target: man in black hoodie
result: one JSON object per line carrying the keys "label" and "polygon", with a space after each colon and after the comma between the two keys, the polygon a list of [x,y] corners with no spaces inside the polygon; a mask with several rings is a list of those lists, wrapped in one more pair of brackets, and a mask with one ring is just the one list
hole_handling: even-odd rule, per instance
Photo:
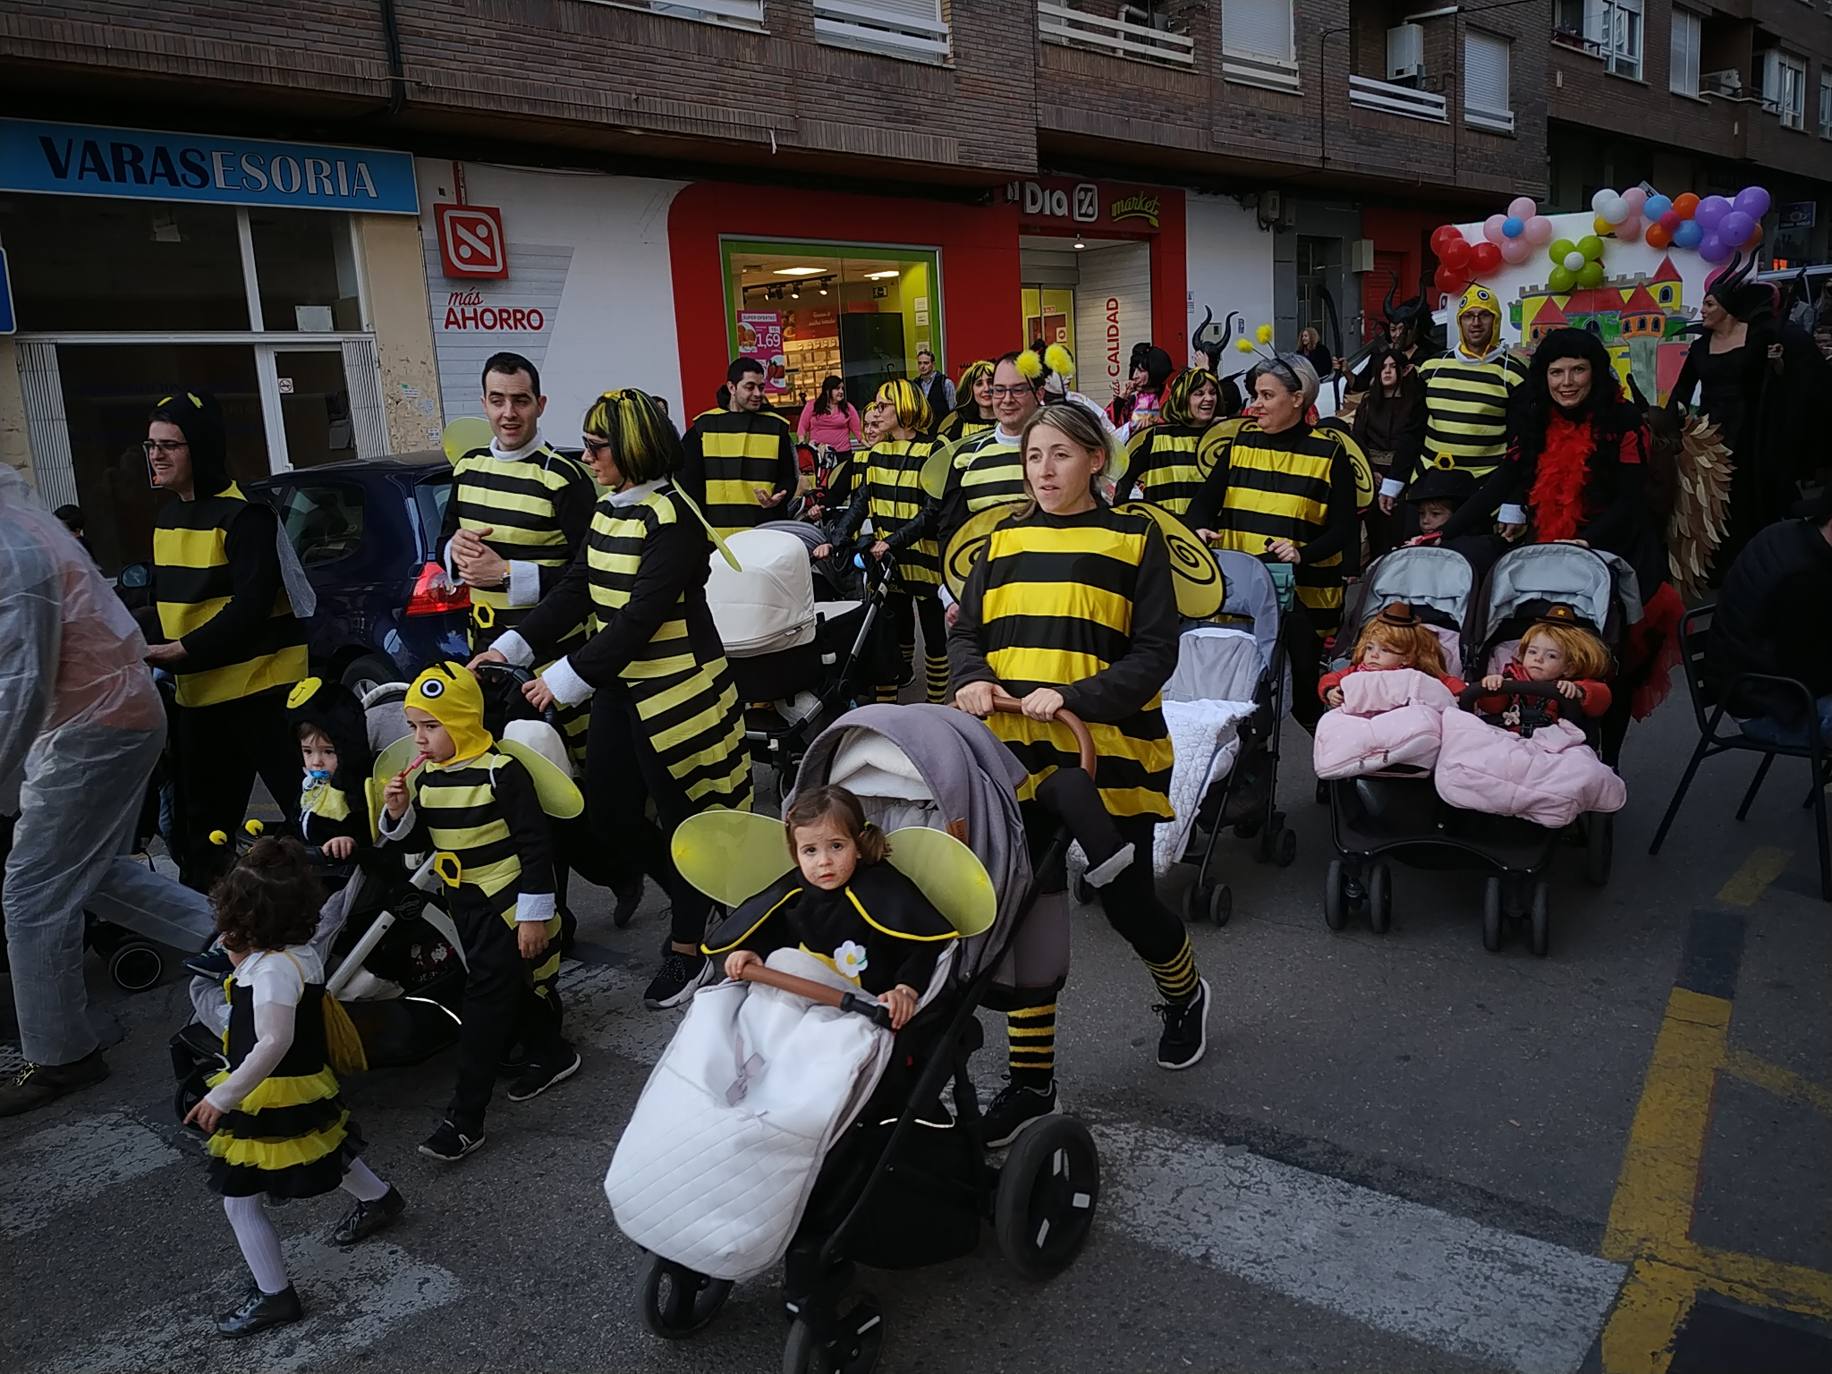
{"label": "man in black hoodie", "polygon": [[[1832,487],[1798,507],[1799,518],[1776,522],[1757,532],[1738,554],[1723,581],[1712,624],[1705,664],[1707,682],[1720,701],[1740,673],[1756,673],[1796,679],[1815,697],[1817,725],[1822,739],[1832,743],[1832,636],[1827,633],[1826,607],[1832,604]],[[1810,724],[1798,695],[1770,683],[1747,683],[1737,687],[1728,704],[1729,712],[1741,720],[1746,735],[1768,742],[1803,746]]]}

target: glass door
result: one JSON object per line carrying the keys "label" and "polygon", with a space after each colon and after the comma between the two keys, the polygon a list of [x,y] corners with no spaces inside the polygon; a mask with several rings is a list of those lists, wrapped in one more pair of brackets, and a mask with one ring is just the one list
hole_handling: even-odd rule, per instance
{"label": "glass door", "polygon": [[350,395],[341,348],[275,349],[273,353],[278,423],[283,435],[283,451],[293,469],[356,458],[358,453]]}

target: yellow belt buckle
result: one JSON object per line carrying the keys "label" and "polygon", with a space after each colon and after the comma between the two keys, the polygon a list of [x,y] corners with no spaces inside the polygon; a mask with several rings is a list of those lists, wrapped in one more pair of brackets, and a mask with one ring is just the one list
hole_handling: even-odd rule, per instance
{"label": "yellow belt buckle", "polygon": [[472,616],[474,624],[480,629],[487,630],[493,627],[496,616],[495,610],[492,606],[474,599],[472,607]]}
{"label": "yellow belt buckle", "polygon": [[1454,456],[1448,453],[1440,453],[1433,461],[1433,466],[1440,470],[1453,470],[1456,466],[1456,460]]}
{"label": "yellow belt buckle", "polygon": [[461,886],[463,875],[463,866],[457,854],[447,851],[441,851],[436,854],[433,861],[433,871],[449,889]]}

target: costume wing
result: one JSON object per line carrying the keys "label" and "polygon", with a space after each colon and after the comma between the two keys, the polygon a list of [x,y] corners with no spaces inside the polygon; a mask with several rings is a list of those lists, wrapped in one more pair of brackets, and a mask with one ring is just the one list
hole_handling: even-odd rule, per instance
{"label": "costume wing", "polygon": [[1225,583],[1216,557],[1183,522],[1169,512],[1148,501],[1125,502],[1114,508],[1122,512],[1148,515],[1157,523],[1168,545],[1179,614],[1186,619],[1206,619],[1218,613],[1225,599]]}
{"label": "costume wing", "polygon": [[1234,418],[1216,422],[1205,431],[1197,447],[1196,460],[1198,469],[1205,480],[1215,466],[1220,452],[1233,441],[1250,420],[1248,416],[1239,416]]}
{"label": "costume wing", "polygon": [[682,877],[702,893],[731,911],[769,886],[791,867],[782,821],[754,813],[713,806],[686,819],[677,827],[671,841],[673,860]]}
{"label": "costume wing", "polygon": [[1349,454],[1354,468],[1356,488],[1356,505],[1358,513],[1364,513],[1373,501],[1376,489],[1372,466],[1364,450],[1353,437],[1348,425],[1336,417],[1319,423],[1315,428],[1328,430],[1337,435],[1344,450]]}
{"label": "costume wing", "polygon": [[1694,416],[1685,425],[1675,459],[1674,499],[1666,533],[1670,573],[1681,596],[1690,599],[1704,590],[1713,558],[1726,530],[1730,482],[1734,467],[1719,430],[1706,418]]}
{"label": "costume wing", "polygon": [[[539,803],[546,814],[557,819],[572,819],[583,813],[583,797],[573,780],[542,753],[516,740],[496,740],[494,749],[520,761],[530,774]],[[370,782],[375,805],[371,815],[380,816],[380,794],[394,776],[418,763],[421,755],[411,735],[389,745],[377,755]]]}
{"label": "costume wing", "polygon": [[990,876],[971,850],[947,832],[912,825],[889,833],[889,862],[914,883],[963,938],[975,937],[990,928],[996,918],[997,898]]}
{"label": "costume wing", "polygon": [[941,441],[925,460],[920,472],[920,484],[925,494],[932,500],[940,500],[945,492],[947,476],[957,454],[961,441],[957,439],[951,442]]}
{"label": "costume wing", "polygon": [[965,584],[974,565],[982,555],[995,528],[1023,507],[1021,502],[1007,502],[978,511],[962,525],[949,543],[943,559],[942,572],[950,593],[958,600],[963,594]]}
{"label": "costume wing", "polygon": [[492,431],[488,422],[480,417],[461,417],[446,424],[441,436],[441,446],[449,461],[455,464],[466,454],[482,448],[488,448],[492,440]]}

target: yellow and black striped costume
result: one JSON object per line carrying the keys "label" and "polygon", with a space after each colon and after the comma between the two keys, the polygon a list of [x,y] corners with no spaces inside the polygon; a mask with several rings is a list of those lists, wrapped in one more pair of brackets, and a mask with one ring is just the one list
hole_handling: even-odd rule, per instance
{"label": "yellow and black striped costume", "polygon": [[[976,641],[979,654],[955,664],[956,684],[984,677],[983,667],[1013,695],[1021,698],[1038,687],[1056,687],[1089,725],[1099,757],[1096,783],[1110,815],[1168,820],[1173,814],[1167,792],[1174,755],[1158,694],[1175,661],[1175,612],[1168,553],[1157,525],[1147,516],[1098,507],[1083,514],[1059,518],[1040,511],[1014,517],[994,530],[964,589],[957,632]],[[1000,713],[987,722],[1027,770],[1019,800],[1030,800],[1040,783],[1059,768],[1077,767],[1078,751],[1066,726]],[[1148,665],[1138,681],[1116,682],[1114,670],[1133,653],[1133,634],[1141,596],[1159,597],[1170,615],[1167,645],[1153,647],[1165,661]]]}
{"label": "yellow and black striped costume", "polygon": [[800,479],[791,425],[771,410],[751,411],[710,410],[696,417],[683,439],[684,460],[679,479],[682,490],[700,505],[708,523],[724,537],[786,515],[786,503],[766,510],[758,502],[756,490],[795,492]]}
{"label": "yellow and black striped costume", "polygon": [[[1425,362],[1420,369],[1425,389],[1426,431],[1425,447],[1419,461],[1427,465],[1450,466],[1479,478],[1486,477],[1505,457],[1507,449],[1507,419],[1511,392],[1526,379],[1526,365],[1508,352],[1480,361],[1455,350]],[[1390,474],[1407,483],[1415,471]]]}
{"label": "yellow and black striped costume", "polygon": [[938,533],[942,549],[968,518],[991,506],[1027,500],[1023,454],[1017,442],[1005,440],[996,427],[959,445],[953,457],[940,505]]}
{"label": "yellow and black striped costume", "polygon": [[1142,497],[1182,519],[1202,488],[1205,473],[1198,461],[1198,451],[1209,426],[1160,424],[1149,427],[1129,441],[1127,449],[1126,481],[1136,483]]}
{"label": "yellow and black striped costume", "polygon": [[1295,569],[1296,592],[1317,635],[1328,639],[1340,625],[1347,541],[1355,529],[1355,481],[1352,460],[1336,431],[1300,424],[1277,434],[1267,434],[1251,421],[1240,426],[1230,441],[1218,447],[1216,464],[1188,516],[1192,526],[1215,530],[1214,547],[1265,556],[1273,539],[1290,539],[1303,553]]}
{"label": "yellow and black striped costume", "polygon": [[[539,569],[540,593],[550,591],[578,551],[596,499],[595,483],[582,465],[542,443],[520,457],[504,457],[487,446],[465,454],[454,467],[454,493],[446,512],[442,548],[459,529],[492,531],[482,542],[505,561],[532,563]],[[516,627],[534,605],[511,606],[509,586],[470,588],[473,610],[468,639],[473,653],[488,648],[499,635]],[[582,761],[590,710],[583,706],[559,708],[557,714],[569,754],[576,764]],[[560,641],[556,657],[584,640],[586,626],[582,622]]]}
{"label": "yellow and black striped costume", "polygon": [[[835,534],[835,543],[850,540],[869,515],[874,538],[890,543],[896,567],[896,589],[903,594],[890,606],[899,638],[900,655],[907,671],[913,665],[917,622],[923,626],[926,700],[939,704],[945,699],[948,677],[943,611],[936,593],[941,581],[939,547],[934,532],[936,512],[921,483],[922,468],[940,442],[920,437],[909,440],[883,440],[854,461],[859,465],[859,487]],[[894,702],[899,688],[896,682],[876,683],[878,700]]]}
{"label": "yellow and black striped costume", "polygon": [[[364,1141],[340,1097],[338,1081],[329,1062],[322,984],[306,982],[294,1013],[293,1041],[272,1073],[252,1088],[235,1108],[224,1113],[208,1144],[210,1184],[216,1191],[229,1198],[265,1194],[285,1198],[313,1197],[337,1188],[350,1161],[360,1155]],[[253,985],[232,975],[223,983],[231,1014],[221,1042],[230,1068],[211,1077],[208,1084],[213,1088],[243,1063],[256,1044]],[[292,957],[287,951],[265,951],[254,957],[277,960]]]}
{"label": "yellow and black striped costume", "polygon": [[[236,523],[246,513],[255,514],[238,486],[232,483],[216,494],[168,503],[158,514],[153,534],[154,596],[162,630],[169,640],[187,639],[187,660],[176,667],[176,701],[182,707],[205,707],[246,698],[295,683],[308,674],[304,625],[297,619],[279,575],[272,520],[251,518],[246,531],[251,547],[240,548]],[[229,606],[238,589],[237,565],[269,567],[276,589],[264,615],[257,610],[250,624],[217,619]]]}
{"label": "yellow and black striped costume", "polygon": [[961,410],[955,409],[945,415],[936,430],[937,437],[950,442],[960,442],[994,430],[997,426],[995,421],[966,417]]}

